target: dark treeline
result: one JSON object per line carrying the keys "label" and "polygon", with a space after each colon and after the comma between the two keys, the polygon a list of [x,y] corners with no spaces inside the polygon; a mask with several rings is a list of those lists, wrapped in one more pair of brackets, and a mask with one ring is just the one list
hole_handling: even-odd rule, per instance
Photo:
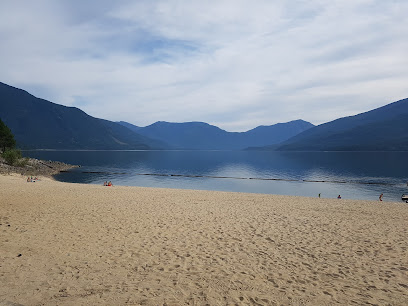
{"label": "dark treeline", "polygon": [[15,148],[16,144],[16,142],[12,133],[9,127],[5,125],[5,124],[0,118],[0,148],[2,152],[4,152],[8,149],[12,149]]}
{"label": "dark treeline", "polygon": [[21,151],[16,148],[16,142],[13,134],[9,127],[0,119],[0,151],[1,155],[8,164],[13,165],[22,165],[26,163],[26,161],[21,159],[22,158]]}

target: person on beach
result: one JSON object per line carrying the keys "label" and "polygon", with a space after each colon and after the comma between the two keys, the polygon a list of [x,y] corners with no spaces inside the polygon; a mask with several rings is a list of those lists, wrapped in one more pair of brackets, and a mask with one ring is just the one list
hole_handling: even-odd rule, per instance
{"label": "person on beach", "polygon": [[112,182],[110,180],[109,183],[108,182],[107,186],[113,186]]}
{"label": "person on beach", "polygon": [[321,193],[320,194],[319,192],[318,197],[321,198]]}
{"label": "person on beach", "polygon": [[106,180],[103,185],[103,186],[107,186],[108,184]]}
{"label": "person on beach", "polygon": [[341,199],[341,197],[342,196],[338,195],[337,199]]}
{"label": "person on beach", "polygon": [[382,201],[383,195],[383,193],[381,193],[379,197],[379,200]]}

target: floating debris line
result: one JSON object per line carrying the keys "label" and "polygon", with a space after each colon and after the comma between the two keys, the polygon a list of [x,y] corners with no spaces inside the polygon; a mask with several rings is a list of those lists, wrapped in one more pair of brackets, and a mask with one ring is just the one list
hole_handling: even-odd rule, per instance
{"label": "floating debris line", "polygon": [[[348,181],[326,180],[318,180],[296,179],[274,178],[248,177],[243,177],[221,176],[195,175],[177,174],[151,173],[134,173],[131,175],[144,176],[150,176],[173,177],[201,178],[229,179],[246,180],[278,181],[297,182],[320,183],[325,183],[348,184],[357,184],[374,185],[395,186],[399,184],[381,182],[353,181]],[[126,172],[114,172],[92,171],[82,171],[79,173],[90,174],[118,175],[127,175],[131,174]],[[63,172],[72,172],[70,171],[60,171]]]}

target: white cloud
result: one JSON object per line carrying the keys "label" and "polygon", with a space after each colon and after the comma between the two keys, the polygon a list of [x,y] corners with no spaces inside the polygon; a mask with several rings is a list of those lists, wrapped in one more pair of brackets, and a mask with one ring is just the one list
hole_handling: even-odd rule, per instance
{"label": "white cloud", "polygon": [[78,106],[90,115],[111,120],[123,120],[142,126],[161,120],[176,122],[193,121],[204,121],[232,131],[248,130],[258,125],[266,125],[298,119],[304,119],[316,124],[365,111],[408,96],[407,81],[408,22],[404,15],[408,8],[407,1],[376,1],[372,0],[346,1],[226,1],[207,2],[197,1],[86,1],[80,4],[58,1],[17,1],[5,0],[0,3],[0,68],[0,81],[25,89],[35,95],[61,104]]}

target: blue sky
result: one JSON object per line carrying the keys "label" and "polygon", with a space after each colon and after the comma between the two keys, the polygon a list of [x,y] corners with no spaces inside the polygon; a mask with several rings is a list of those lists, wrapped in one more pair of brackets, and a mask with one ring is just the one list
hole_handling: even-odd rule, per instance
{"label": "blue sky", "polygon": [[123,120],[139,126],[145,126],[160,120],[173,122],[204,121],[230,131],[244,131],[258,126],[303,119],[318,124],[369,110],[408,97],[408,17],[408,1],[341,0],[279,1],[245,0],[193,1],[174,0],[160,1],[42,1],[1,0],[0,5],[0,81],[24,89],[37,96],[63,105],[79,107],[92,116],[115,121]]}

